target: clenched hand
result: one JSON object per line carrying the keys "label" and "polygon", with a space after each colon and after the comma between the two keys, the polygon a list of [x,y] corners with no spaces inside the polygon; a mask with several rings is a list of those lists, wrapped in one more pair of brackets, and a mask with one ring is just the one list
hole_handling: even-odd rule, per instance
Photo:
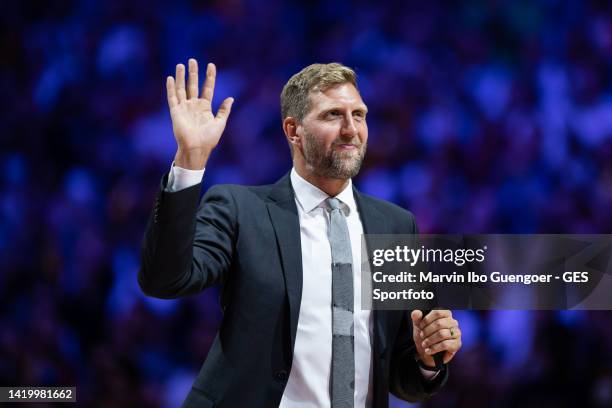
{"label": "clenched hand", "polygon": [[451,361],[462,345],[461,338],[461,332],[458,321],[454,319],[450,310],[433,310],[427,316],[423,316],[423,312],[419,310],[413,310],[411,315],[413,326],[413,337],[419,357],[424,364],[431,367],[435,366],[433,355],[439,352],[444,352],[443,361],[445,364]]}

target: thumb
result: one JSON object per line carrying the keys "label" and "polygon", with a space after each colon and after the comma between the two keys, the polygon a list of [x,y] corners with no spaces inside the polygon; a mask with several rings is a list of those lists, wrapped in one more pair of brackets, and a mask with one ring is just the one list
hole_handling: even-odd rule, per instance
{"label": "thumb", "polygon": [[423,317],[423,315],[422,311],[418,310],[413,310],[411,313],[411,317],[413,324],[414,327],[418,327],[418,323],[419,324]]}
{"label": "thumb", "polygon": [[230,113],[232,105],[233,105],[234,99],[230,97],[225,99],[220,106],[216,115],[216,119],[226,120]]}

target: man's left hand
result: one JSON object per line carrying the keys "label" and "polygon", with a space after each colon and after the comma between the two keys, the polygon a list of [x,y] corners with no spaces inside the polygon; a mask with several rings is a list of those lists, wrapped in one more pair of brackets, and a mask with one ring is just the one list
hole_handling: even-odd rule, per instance
{"label": "man's left hand", "polygon": [[459,322],[453,318],[451,310],[432,310],[427,316],[423,317],[423,312],[419,310],[415,310],[411,312],[411,317],[413,324],[413,337],[419,357],[426,366],[435,367],[435,363],[433,355],[444,351],[443,361],[445,364],[452,360],[455,355],[462,345],[461,338],[461,332],[459,328]]}

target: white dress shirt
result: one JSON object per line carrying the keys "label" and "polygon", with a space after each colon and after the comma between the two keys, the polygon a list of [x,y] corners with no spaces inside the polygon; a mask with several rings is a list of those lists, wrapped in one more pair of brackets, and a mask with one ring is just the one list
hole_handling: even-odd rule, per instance
{"label": "white dress shirt", "polygon": [[[290,175],[299,217],[303,274],[302,295],[291,371],[280,404],[281,408],[309,408],[330,407],[329,383],[331,372],[332,348],[332,316],[331,299],[332,295],[331,250],[328,237],[329,217],[325,201],[330,196],[304,179],[293,168]],[[354,197],[351,179],[345,189],[335,197],[341,201],[348,227],[353,259],[355,374],[354,407],[370,407],[372,395],[372,358],[373,324],[371,311],[361,309],[361,237],[363,229]],[[205,170],[188,170],[173,166],[169,174],[166,192],[176,192],[199,183]],[[423,375],[433,380],[437,373],[420,369]]]}
{"label": "white dress shirt", "polygon": [[[330,407],[329,387],[331,371],[332,349],[332,294],[331,251],[328,234],[330,216],[325,203],[328,195],[302,178],[293,168],[290,175],[299,216],[303,272],[303,288],[291,372],[279,407]],[[370,310],[361,310],[361,248],[361,237],[363,229],[353,194],[352,185],[350,179],[345,189],[335,197],[342,202],[342,209],[347,222],[351,244],[353,268],[354,306],[355,380],[354,407],[371,406],[370,388],[372,371],[372,315]]]}

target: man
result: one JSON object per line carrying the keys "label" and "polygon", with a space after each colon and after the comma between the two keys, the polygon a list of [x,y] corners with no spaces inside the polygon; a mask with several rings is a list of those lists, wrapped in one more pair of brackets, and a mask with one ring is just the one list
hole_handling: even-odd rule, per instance
{"label": "man", "polygon": [[223,283],[221,302],[224,315],[220,330],[183,406],[220,407],[387,407],[389,391],[403,399],[414,401],[427,399],[443,385],[449,375],[446,366],[437,369],[432,355],[444,352],[444,364],[450,361],[461,346],[461,333],[449,310],[435,310],[423,318],[421,311],[361,311],[361,263],[360,240],[362,233],[416,233],[412,214],[394,205],[362,194],[352,187],[351,178],[358,173],[366,150],[368,134],[366,119],[367,109],[357,89],[354,71],[339,64],[313,64],[289,79],[281,94],[282,125],[292,153],[294,168],[274,185],[251,187],[223,185],[210,188],[198,206],[201,179],[210,154],[221,139],[234,99],[224,100],[215,116],[211,109],[216,73],[214,64],[208,64],[201,98],[198,94],[198,65],[190,58],[188,79],[185,85],[185,66],[177,64],[176,77],[167,77],[168,102],[178,148],[171,171],[162,183],[145,237],[138,280],[145,294],[162,298],[173,298],[198,292],[216,283]]}

